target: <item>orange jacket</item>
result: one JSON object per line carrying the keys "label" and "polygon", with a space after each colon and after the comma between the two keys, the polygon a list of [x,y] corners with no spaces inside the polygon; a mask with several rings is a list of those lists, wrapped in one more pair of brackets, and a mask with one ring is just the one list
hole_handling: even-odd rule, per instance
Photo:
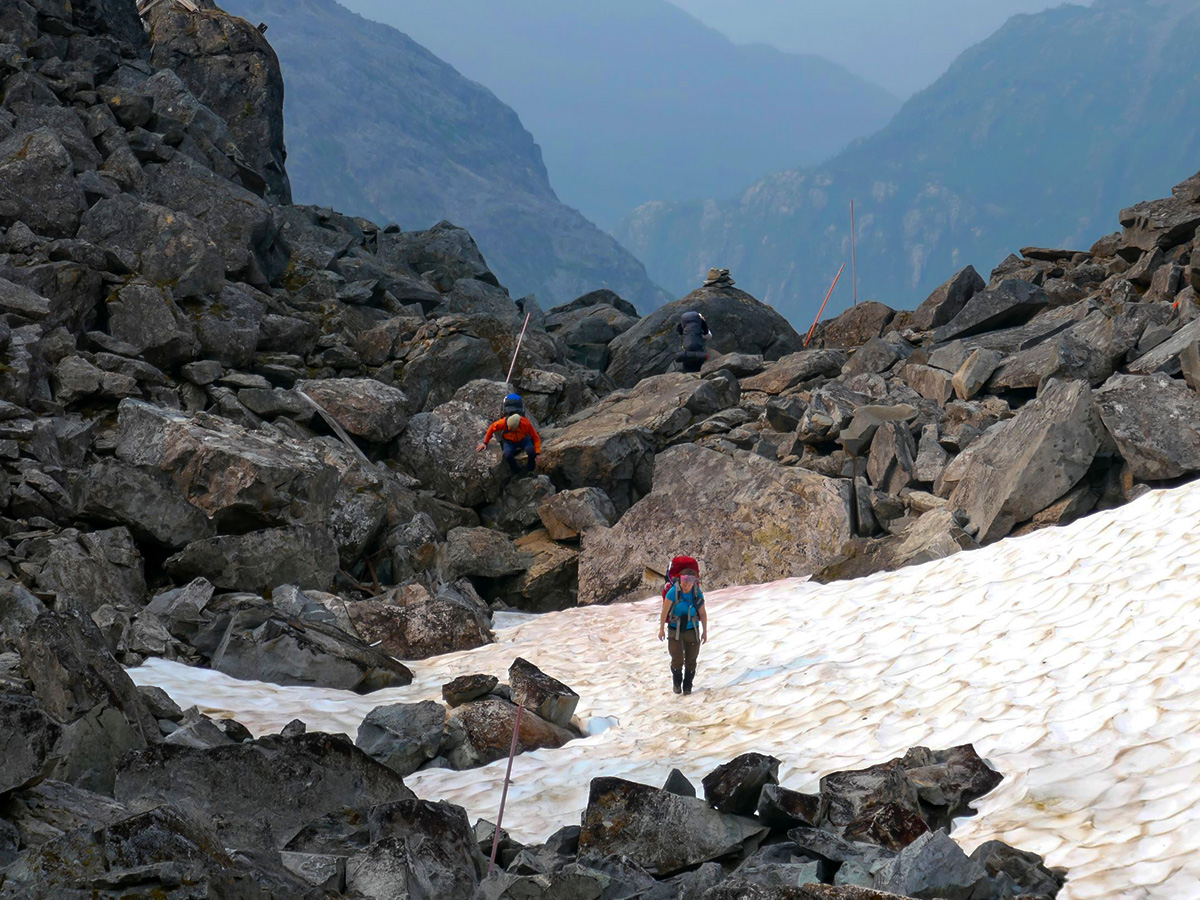
{"label": "orange jacket", "polygon": [[484,445],[488,444],[494,435],[499,434],[502,440],[513,443],[520,443],[526,437],[531,437],[533,441],[535,454],[541,454],[541,440],[540,436],[530,421],[522,416],[516,430],[510,432],[507,428],[507,417],[499,419],[490,426],[483,440]]}

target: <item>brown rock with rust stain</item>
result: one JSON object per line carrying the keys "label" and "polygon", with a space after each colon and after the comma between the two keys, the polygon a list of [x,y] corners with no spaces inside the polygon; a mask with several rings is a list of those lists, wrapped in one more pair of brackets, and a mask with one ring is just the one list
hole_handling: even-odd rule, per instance
{"label": "brown rock with rust stain", "polygon": [[[498,697],[488,697],[480,701],[468,703],[453,710],[447,718],[447,734],[441,748],[454,769],[465,769],[480,766],[504,757],[509,753],[518,707]],[[576,737],[576,733],[559,727],[527,710],[522,713],[517,745],[518,753],[544,748],[557,748]]]}

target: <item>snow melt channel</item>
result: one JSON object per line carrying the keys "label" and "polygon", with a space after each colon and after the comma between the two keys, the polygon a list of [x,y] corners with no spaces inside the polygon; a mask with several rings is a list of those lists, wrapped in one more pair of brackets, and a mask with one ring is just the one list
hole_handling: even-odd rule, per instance
{"label": "snow melt channel", "polygon": [[[234,716],[257,733],[274,732],[296,717],[313,729],[354,733],[365,714],[377,705],[440,698],[440,686],[454,676],[479,672],[505,678],[512,659],[521,655],[580,692],[579,716],[598,734],[563,747],[517,757],[504,823],[516,839],[537,840],[580,817],[592,776],[615,775],[658,785],[675,766],[695,780],[740,753],[757,750],[781,758],[780,781],[799,790],[814,790],[820,774],[882,762],[917,744],[940,748],[970,742],[1006,779],[953,834],[966,851],[995,837],[1071,869],[1062,898],[1200,898],[1200,684],[1200,488],[1200,484],[1147,495],[1126,507],[921,566],[827,587],[795,580],[710,593],[711,642],[701,651],[695,695],[672,695],[665,647],[656,640],[658,601],[565,611],[499,628],[496,645],[411,664],[414,684],[361,696],[339,691],[240,682],[215,672],[154,660],[130,672],[136,683],[162,686],[181,705]],[[506,765],[502,760],[480,770],[422,772],[405,779],[422,797],[449,800],[494,821]]]}

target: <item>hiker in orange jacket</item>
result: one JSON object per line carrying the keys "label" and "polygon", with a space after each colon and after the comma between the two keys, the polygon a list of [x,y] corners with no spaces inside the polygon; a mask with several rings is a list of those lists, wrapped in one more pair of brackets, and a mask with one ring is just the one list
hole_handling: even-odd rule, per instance
{"label": "hiker in orange jacket", "polygon": [[483,440],[477,447],[477,452],[483,451],[488,445],[493,436],[499,434],[504,460],[515,475],[521,471],[515,455],[523,450],[527,457],[526,472],[533,472],[536,465],[536,457],[541,451],[541,438],[531,422],[523,416],[515,414],[499,419],[488,428]]}

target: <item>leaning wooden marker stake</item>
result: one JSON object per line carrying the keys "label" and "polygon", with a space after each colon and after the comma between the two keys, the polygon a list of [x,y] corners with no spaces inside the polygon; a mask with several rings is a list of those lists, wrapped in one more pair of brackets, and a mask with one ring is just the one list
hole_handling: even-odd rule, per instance
{"label": "leaning wooden marker stake", "polygon": [[511,782],[511,776],[513,761],[516,753],[519,731],[523,709],[523,704],[519,704],[515,719],[513,735],[507,767],[502,789],[502,793],[489,863],[488,876],[490,877],[494,870],[508,788]]}
{"label": "leaning wooden marker stake", "polygon": [[517,343],[506,379],[506,385],[511,386],[511,378],[523,339],[525,333],[532,314],[528,312]]}
{"label": "leaning wooden marker stake", "polygon": [[843,262],[820,308],[812,326],[810,328],[804,341],[804,346],[806,349],[810,341],[821,316],[834,289],[844,269],[845,265]]}

